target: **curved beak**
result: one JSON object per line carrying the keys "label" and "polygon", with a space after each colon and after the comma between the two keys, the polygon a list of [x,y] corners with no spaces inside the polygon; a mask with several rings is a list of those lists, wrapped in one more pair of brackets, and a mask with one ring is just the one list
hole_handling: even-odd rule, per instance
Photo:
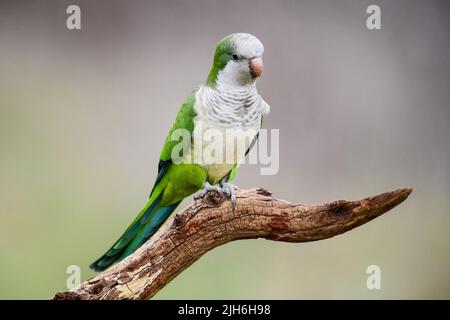
{"label": "curved beak", "polygon": [[254,58],[249,61],[249,65],[251,73],[254,78],[261,76],[261,75],[263,71],[263,61],[261,57],[256,57],[258,58]]}

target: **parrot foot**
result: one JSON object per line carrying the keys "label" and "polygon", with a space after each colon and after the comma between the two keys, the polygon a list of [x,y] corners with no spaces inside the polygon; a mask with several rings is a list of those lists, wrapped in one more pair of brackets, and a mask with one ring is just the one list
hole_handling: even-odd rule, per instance
{"label": "parrot foot", "polygon": [[211,185],[209,182],[205,182],[204,189],[200,191],[197,195],[194,196],[194,200],[197,200],[202,199],[211,191],[216,192],[220,195],[231,199],[233,209],[233,211],[236,205],[236,187],[233,185],[225,182],[221,183],[220,182],[220,187],[218,186]]}
{"label": "parrot foot", "polygon": [[209,182],[205,182],[204,187],[197,195],[194,195],[194,200],[197,200],[202,199],[211,191],[213,191],[218,193],[222,195],[223,193],[222,189],[220,187],[211,185]]}
{"label": "parrot foot", "polygon": [[231,199],[233,211],[235,209],[236,205],[236,191],[237,187],[232,184],[225,182],[221,182],[220,185],[224,194],[229,198]]}

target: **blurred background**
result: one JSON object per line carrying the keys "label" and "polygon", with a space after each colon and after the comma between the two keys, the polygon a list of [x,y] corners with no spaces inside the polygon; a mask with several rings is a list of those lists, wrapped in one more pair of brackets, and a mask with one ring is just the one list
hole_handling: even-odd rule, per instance
{"label": "blurred background", "polygon": [[[161,145],[184,98],[208,75],[215,43],[230,32],[250,32],[265,44],[265,73],[258,83],[258,90],[272,108],[264,127],[280,129],[280,171],[274,176],[261,176],[257,165],[244,165],[235,183],[241,188],[265,186],[277,197],[300,203],[315,203],[337,199],[356,199],[408,185],[415,189],[409,199],[391,212],[346,234],[323,241],[301,244],[280,243],[263,240],[248,240],[229,243],[208,253],[164,288],[155,299],[220,298],[274,299],[347,298],[382,299],[450,298],[450,36],[449,1],[316,1],[238,1],[134,1],[0,1],[0,299],[45,299],[66,288],[66,267],[78,264],[84,280],[95,275],[87,266],[105,252],[132,221],[146,201],[154,180]],[[66,7],[72,3],[81,6],[81,32],[66,29]],[[373,3],[381,7],[382,30],[368,30],[366,8]],[[374,264],[381,268],[381,290],[366,289],[366,268]]]}

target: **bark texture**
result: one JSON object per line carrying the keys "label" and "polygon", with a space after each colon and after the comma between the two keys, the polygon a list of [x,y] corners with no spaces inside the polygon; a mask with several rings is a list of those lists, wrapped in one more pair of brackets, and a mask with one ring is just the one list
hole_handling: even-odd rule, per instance
{"label": "bark texture", "polygon": [[262,188],[237,191],[237,207],[233,210],[230,201],[215,192],[209,192],[206,197],[195,202],[173,217],[148,241],[129,257],[93,278],[89,279],[73,290],[66,292],[58,292],[52,299],[147,299],[152,297],[168,283],[208,251],[227,242],[241,239],[262,238],[270,240],[290,242],[302,242],[315,241],[332,237],[361,225],[381,215],[404,201],[413,190],[409,188],[404,188],[356,201],[339,200],[317,205],[296,204],[273,198],[270,192]]}

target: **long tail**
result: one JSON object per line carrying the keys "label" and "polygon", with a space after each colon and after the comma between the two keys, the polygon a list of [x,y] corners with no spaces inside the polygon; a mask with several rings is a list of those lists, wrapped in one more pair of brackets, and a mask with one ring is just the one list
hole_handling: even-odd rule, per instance
{"label": "long tail", "polygon": [[152,236],[175,209],[180,202],[174,204],[170,206],[164,207],[159,205],[161,196],[158,196],[154,199],[151,198],[135,220],[113,246],[100,258],[90,265],[90,268],[96,271],[103,271],[113,264],[125,258],[136,250]]}

